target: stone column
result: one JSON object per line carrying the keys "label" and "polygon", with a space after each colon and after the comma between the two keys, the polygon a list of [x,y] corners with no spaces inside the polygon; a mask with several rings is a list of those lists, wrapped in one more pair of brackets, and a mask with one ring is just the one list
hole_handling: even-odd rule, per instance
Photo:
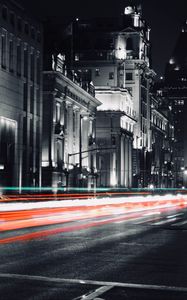
{"label": "stone column", "polygon": [[129,139],[129,187],[132,187],[132,141],[133,140]]}
{"label": "stone column", "polygon": [[121,136],[121,157],[120,172],[120,185],[123,186],[125,185],[125,153],[124,140],[124,136]]}
{"label": "stone column", "polygon": [[129,155],[128,151],[129,153],[128,148],[128,140],[126,136],[125,138],[125,187],[128,187],[129,183],[128,172],[129,166],[128,168],[129,162],[129,160],[128,153]]}

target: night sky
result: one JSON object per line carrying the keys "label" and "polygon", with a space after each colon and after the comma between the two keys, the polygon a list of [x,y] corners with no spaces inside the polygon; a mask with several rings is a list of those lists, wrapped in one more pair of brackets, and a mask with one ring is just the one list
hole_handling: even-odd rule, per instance
{"label": "night sky", "polygon": [[[133,2],[142,4],[143,12],[143,16],[151,29],[152,54],[153,68],[159,76],[163,75],[166,62],[168,61],[171,55],[180,32],[182,24],[187,18],[187,0],[147,0],[133,1]],[[18,1],[23,4],[24,7],[28,9],[38,17],[44,19],[48,16],[56,16],[60,17],[73,16],[85,17],[89,16],[116,16],[123,12],[124,7],[132,1],[124,0],[52,0],[54,1],[35,0],[30,1],[23,0]]]}

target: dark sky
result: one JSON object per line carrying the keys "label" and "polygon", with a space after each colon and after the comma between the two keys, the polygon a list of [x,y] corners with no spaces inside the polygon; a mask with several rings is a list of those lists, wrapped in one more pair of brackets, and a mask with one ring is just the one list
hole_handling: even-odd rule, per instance
{"label": "dark sky", "polygon": [[[153,68],[159,76],[163,75],[166,62],[168,61],[171,55],[180,32],[183,21],[187,18],[187,0],[131,0],[137,3],[141,3],[144,17],[151,29],[152,54],[153,62]],[[108,16],[117,15],[121,13],[126,5],[130,0],[55,0],[51,1],[47,0],[34,0],[30,1],[24,0],[19,0],[22,4],[37,16],[44,18],[47,16],[62,16],[62,18],[66,16],[77,16],[81,17],[94,16]]]}

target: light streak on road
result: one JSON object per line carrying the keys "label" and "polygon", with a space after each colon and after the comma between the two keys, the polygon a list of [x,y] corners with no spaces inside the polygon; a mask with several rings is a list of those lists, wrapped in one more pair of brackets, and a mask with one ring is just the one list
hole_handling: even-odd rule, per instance
{"label": "light streak on road", "polygon": [[[38,232],[27,234],[28,239],[36,237],[43,236],[43,232],[45,232],[44,236],[51,234],[55,234],[68,231],[79,230],[95,226],[99,226],[115,222],[127,221],[144,218],[156,218],[158,222],[162,219],[162,214],[165,213],[171,212],[172,215],[182,208],[187,207],[187,195],[178,195],[152,196],[129,197],[113,197],[95,198],[84,200],[79,199],[67,200],[58,200],[30,202],[16,203],[0,203],[0,231],[4,232],[12,230],[16,230],[26,228],[35,228]],[[55,224],[62,224],[63,227],[55,230],[42,230],[36,227],[51,225]],[[17,232],[18,236],[13,236],[8,239],[1,239],[0,244],[6,241],[8,242],[21,240]],[[78,223],[76,221],[81,221],[85,224],[73,225],[70,222]]]}

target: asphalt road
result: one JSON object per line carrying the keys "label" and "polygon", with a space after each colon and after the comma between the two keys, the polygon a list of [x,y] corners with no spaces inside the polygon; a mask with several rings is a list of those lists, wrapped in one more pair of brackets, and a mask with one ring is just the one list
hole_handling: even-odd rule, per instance
{"label": "asphalt road", "polygon": [[[102,222],[108,217],[93,219],[72,221],[67,224],[61,224],[8,231],[1,233],[0,240],[19,235],[26,237],[22,240],[12,240],[0,245],[0,300],[16,299],[51,300],[92,299],[119,300],[123,299],[138,300],[170,300],[187,299],[187,210],[183,210],[166,212],[158,217],[147,214],[143,217],[130,220],[120,218],[121,216],[111,222]],[[50,234],[36,235],[30,239],[30,234],[37,232],[46,232]],[[62,230],[68,226],[69,230]],[[88,226],[85,224],[93,224]]]}

